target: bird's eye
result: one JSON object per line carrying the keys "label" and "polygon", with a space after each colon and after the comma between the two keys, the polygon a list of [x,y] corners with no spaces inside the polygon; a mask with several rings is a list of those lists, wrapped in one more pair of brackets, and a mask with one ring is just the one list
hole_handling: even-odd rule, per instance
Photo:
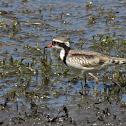
{"label": "bird's eye", "polygon": [[53,41],[52,44],[55,45],[58,43],[55,41]]}

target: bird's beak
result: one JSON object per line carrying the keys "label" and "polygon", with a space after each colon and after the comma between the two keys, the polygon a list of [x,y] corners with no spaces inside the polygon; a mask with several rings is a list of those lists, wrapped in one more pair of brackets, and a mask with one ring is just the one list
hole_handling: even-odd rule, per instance
{"label": "bird's beak", "polygon": [[52,43],[48,45],[44,48],[51,48],[52,47]]}

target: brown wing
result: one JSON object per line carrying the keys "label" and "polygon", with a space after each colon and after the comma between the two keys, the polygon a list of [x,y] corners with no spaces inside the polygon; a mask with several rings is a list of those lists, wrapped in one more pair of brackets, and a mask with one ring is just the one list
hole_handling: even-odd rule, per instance
{"label": "brown wing", "polygon": [[70,65],[70,63],[73,64],[77,64],[83,67],[91,67],[95,66],[102,65],[107,61],[109,60],[109,57],[108,57],[96,52],[87,51],[79,50],[71,50],[69,53],[68,57],[67,55],[67,63],[68,61]]}

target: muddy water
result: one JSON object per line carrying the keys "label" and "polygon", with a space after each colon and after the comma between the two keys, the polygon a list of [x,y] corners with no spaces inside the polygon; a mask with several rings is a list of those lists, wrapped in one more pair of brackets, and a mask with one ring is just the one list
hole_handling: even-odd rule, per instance
{"label": "muddy water", "polygon": [[45,50],[44,47],[51,42],[54,37],[60,37],[58,36],[67,37],[70,41],[71,47],[75,49],[81,49],[95,51],[108,55],[122,57],[126,57],[126,39],[125,35],[126,25],[126,14],[125,16],[126,8],[126,2],[122,0],[118,1],[118,0],[95,1],[69,0],[62,0],[58,1],[44,0],[1,0],[0,5],[0,79],[0,125],[25,125],[29,126],[34,125],[64,125],[68,126],[79,125],[88,125],[86,126],[97,125],[99,126],[104,125],[117,125],[124,126],[126,121],[125,114],[126,116],[126,100],[125,96],[126,76],[126,67],[122,65],[120,66],[114,66],[95,74],[99,79],[98,90],[96,94],[94,91],[95,81],[87,75],[87,79],[88,87],[82,87],[84,83],[83,75],[77,75],[71,71],[61,62],[57,51],[51,49]]}

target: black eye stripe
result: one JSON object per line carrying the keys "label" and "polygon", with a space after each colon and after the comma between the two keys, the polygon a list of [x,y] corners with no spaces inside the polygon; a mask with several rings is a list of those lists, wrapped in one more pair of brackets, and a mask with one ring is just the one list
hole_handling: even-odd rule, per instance
{"label": "black eye stripe", "polygon": [[58,42],[54,41],[53,40],[52,45],[56,45],[57,43]]}

